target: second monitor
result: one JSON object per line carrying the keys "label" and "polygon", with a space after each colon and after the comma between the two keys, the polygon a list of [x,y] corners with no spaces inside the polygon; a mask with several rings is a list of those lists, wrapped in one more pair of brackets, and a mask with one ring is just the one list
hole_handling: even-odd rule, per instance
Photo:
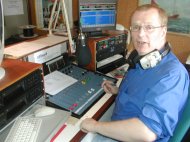
{"label": "second monitor", "polygon": [[97,0],[79,0],[79,20],[81,31],[87,33],[89,37],[94,36],[99,36],[103,35],[102,32],[102,30],[108,30],[115,29],[116,25],[117,9],[117,0],[103,0],[105,1]]}

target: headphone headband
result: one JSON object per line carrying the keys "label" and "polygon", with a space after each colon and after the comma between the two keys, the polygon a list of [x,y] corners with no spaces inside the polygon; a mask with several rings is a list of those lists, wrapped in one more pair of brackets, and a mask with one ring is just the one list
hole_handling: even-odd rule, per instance
{"label": "headphone headband", "polygon": [[162,58],[168,54],[171,49],[171,46],[169,42],[166,42],[164,48],[160,50],[160,55],[161,53]]}

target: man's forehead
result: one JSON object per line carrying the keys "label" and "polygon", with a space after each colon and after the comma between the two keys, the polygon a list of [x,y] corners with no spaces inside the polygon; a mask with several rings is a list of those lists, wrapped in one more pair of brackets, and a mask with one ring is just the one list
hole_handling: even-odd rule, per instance
{"label": "man's forehead", "polygon": [[139,19],[139,23],[141,21],[145,21],[147,23],[151,23],[160,22],[159,17],[158,11],[155,9],[148,9],[150,10],[141,11],[137,11],[133,14],[132,19],[132,23],[137,22],[138,22]]}
{"label": "man's forehead", "polygon": [[149,16],[153,15],[156,16],[157,15],[158,17],[159,13],[158,15],[158,10],[154,8],[150,8],[152,9],[140,10],[139,10],[134,13],[132,17],[133,17],[140,14],[141,16],[141,14],[144,15],[142,14],[147,15],[151,15]]}

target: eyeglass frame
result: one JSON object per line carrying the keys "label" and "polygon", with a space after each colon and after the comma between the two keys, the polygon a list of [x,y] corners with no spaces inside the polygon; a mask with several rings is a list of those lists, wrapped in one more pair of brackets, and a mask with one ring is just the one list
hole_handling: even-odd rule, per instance
{"label": "eyeglass frame", "polygon": [[[144,31],[147,32],[151,32],[155,29],[165,27],[166,25],[157,26],[149,25],[139,26],[141,25],[135,25],[131,26],[130,25],[130,30],[134,32],[138,32],[143,28]],[[135,27],[134,26],[139,27],[135,30],[131,27]],[[149,28],[149,29],[148,30],[148,28]]]}

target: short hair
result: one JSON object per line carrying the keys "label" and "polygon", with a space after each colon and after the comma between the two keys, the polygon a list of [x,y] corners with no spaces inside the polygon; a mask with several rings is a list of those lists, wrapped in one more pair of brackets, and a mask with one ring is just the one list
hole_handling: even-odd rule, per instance
{"label": "short hair", "polygon": [[167,26],[168,20],[168,16],[165,10],[161,8],[157,5],[153,4],[144,4],[146,5],[142,5],[136,8],[134,12],[132,14],[132,18],[133,16],[135,13],[135,12],[140,11],[146,11],[152,9],[156,9],[158,12],[160,19],[161,24]]}

